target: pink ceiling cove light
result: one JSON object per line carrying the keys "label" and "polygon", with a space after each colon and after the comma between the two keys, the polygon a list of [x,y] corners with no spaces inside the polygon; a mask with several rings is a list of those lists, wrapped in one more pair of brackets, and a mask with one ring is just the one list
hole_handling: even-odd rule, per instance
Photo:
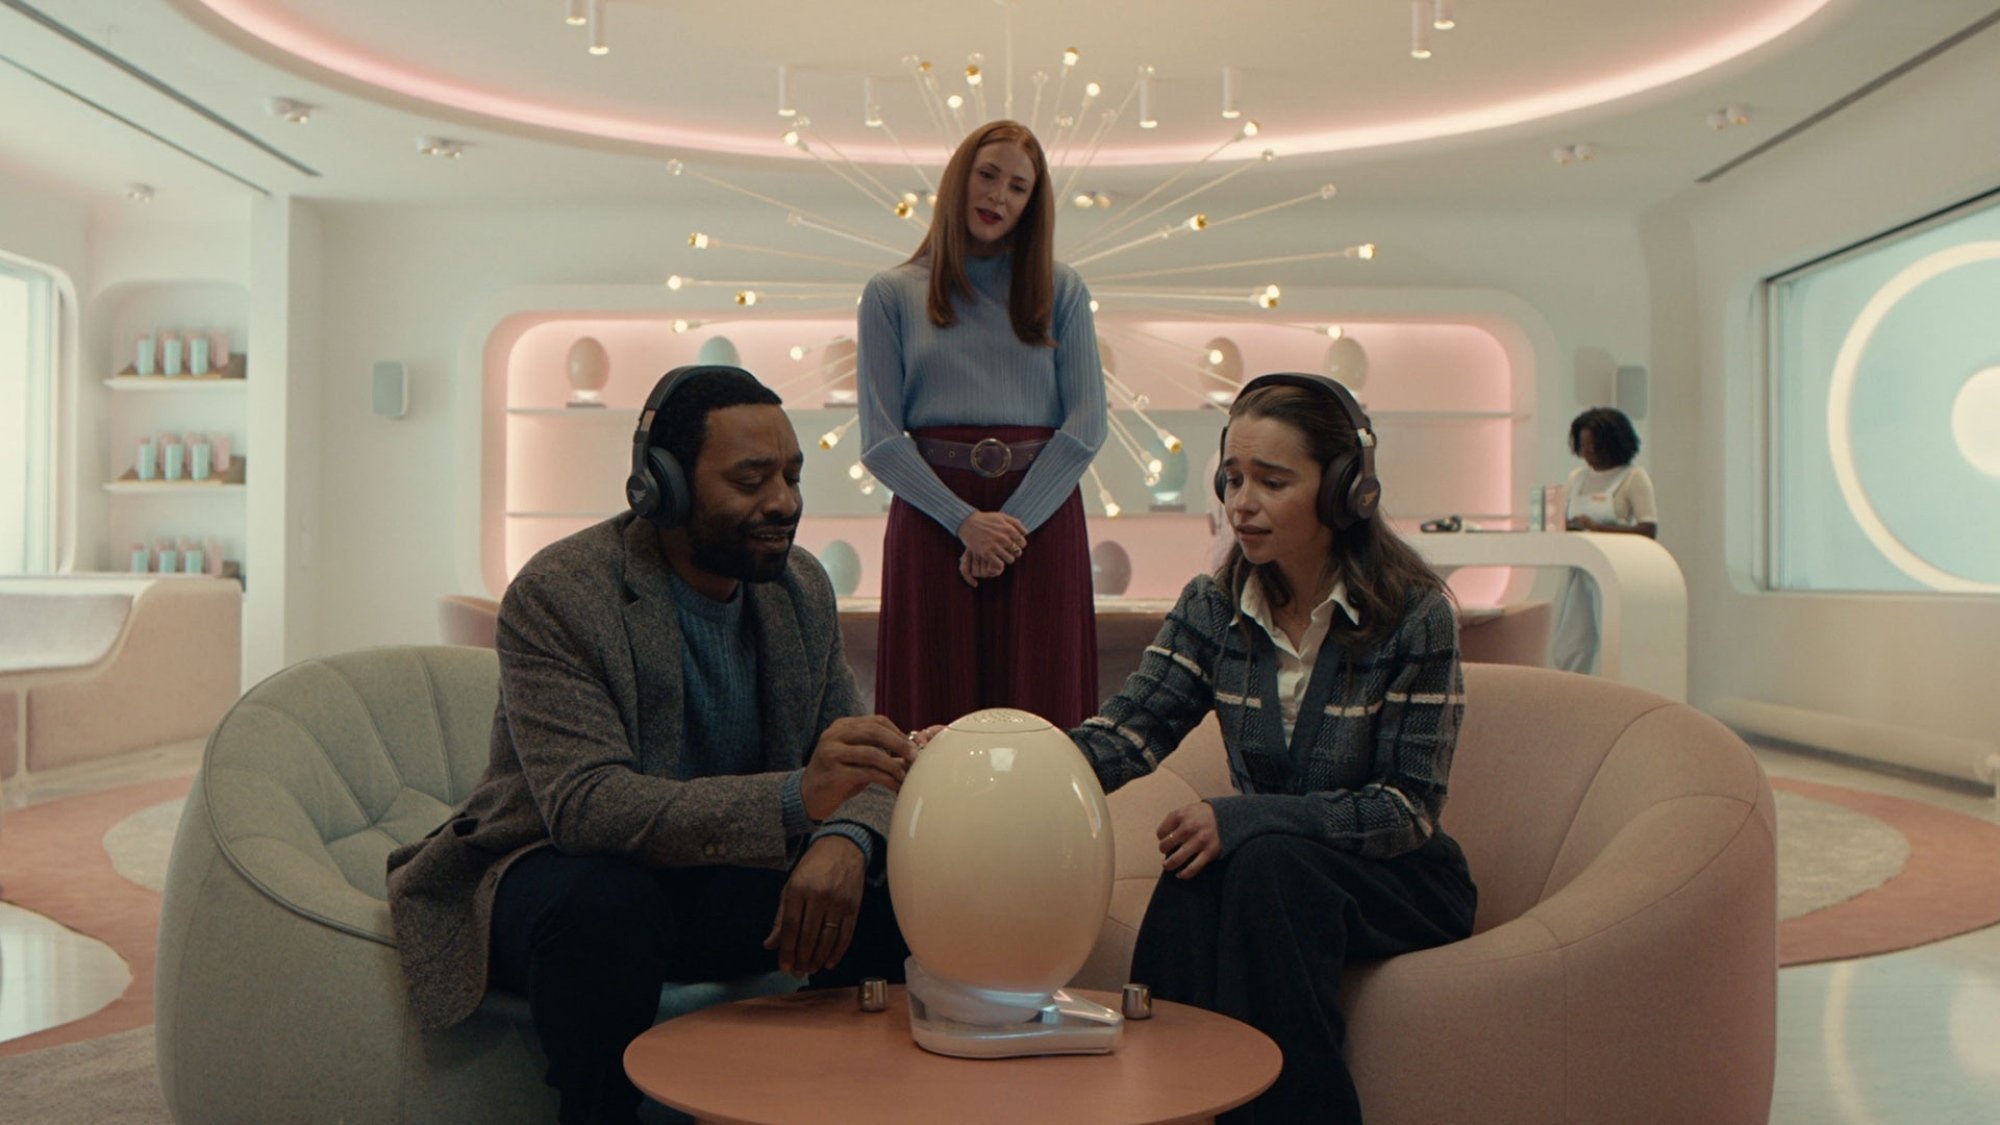
{"label": "pink ceiling cove light", "polygon": [[[306,22],[274,0],[192,0],[246,34],[298,60],[370,86],[435,105],[514,123],[602,139],[679,151],[689,150],[767,157],[784,154],[765,130],[734,132],[660,118],[571,107],[436,75],[344,42]],[[1763,7],[1698,44],[1623,70],[1469,108],[1404,119],[1342,124],[1280,136],[1267,133],[1259,146],[1244,146],[1215,156],[1219,160],[1253,159],[1263,147],[1285,156],[1339,152],[1427,141],[1516,125],[1622,99],[1694,76],[1774,41],[1818,14],[1833,0],[1783,0]],[[1096,165],[1143,166],[1198,161],[1210,152],[1212,141],[1188,143],[1106,145],[1093,160]],[[941,149],[915,148],[908,154],[889,143],[857,142],[842,145],[848,157],[862,163],[903,164],[911,157],[936,163],[947,154]]]}

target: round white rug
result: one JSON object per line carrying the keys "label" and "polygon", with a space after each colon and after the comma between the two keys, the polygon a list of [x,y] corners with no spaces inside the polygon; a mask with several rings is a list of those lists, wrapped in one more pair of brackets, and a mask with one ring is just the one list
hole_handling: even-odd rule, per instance
{"label": "round white rug", "polygon": [[1903,871],[1912,851],[1907,839],[1899,831],[1875,817],[1780,789],[1774,793],[1777,819],[1778,912],[1781,922],[1854,898],[1887,882]]}

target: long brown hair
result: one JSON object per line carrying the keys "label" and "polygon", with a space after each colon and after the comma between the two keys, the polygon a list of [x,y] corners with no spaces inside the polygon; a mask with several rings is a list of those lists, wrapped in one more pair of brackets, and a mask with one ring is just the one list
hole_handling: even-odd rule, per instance
{"label": "long brown hair", "polygon": [[[1328,636],[1344,647],[1374,646],[1400,628],[1412,591],[1430,589],[1450,595],[1444,580],[1388,526],[1386,515],[1378,509],[1373,519],[1358,520],[1345,529],[1334,529],[1324,574],[1345,584],[1347,600],[1359,610],[1361,621],[1357,630],[1336,630]],[[1229,411],[1232,423],[1244,418],[1268,418],[1288,425],[1301,435],[1308,455],[1322,465],[1359,449],[1359,437],[1351,419],[1324,395],[1296,386],[1272,385],[1239,397]],[[1274,609],[1289,604],[1295,594],[1276,563],[1254,564],[1245,558],[1240,543],[1234,543],[1215,577],[1239,603],[1246,583],[1258,580],[1267,601]]]}
{"label": "long brown hair", "polygon": [[909,262],[929,261],[928,318],[940,329],[957,323],[952,303],[953,295],[975,296],[964,267],[969,239],[967,209],[969,181],[979,149],[996,142],[1016,145],[1028,155],[1036,173],[1028,204],[1007,237],[1011,257],[1010,318],[1017,337],[1026,344],[1054,347],[1050,333],[1053,299],[1053,233],[1055,213],[1047,163],[1041,144],[1025,125],[1002,119],[978,129],[964,139],[950,158],[936,191],[937,200],[928,234]]}

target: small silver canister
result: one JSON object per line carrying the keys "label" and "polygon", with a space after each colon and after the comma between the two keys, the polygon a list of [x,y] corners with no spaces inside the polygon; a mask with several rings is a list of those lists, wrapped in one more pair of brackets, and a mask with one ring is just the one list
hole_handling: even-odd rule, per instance
{"label": "small silver canister", "polygon": [[863,978],[857,986],[857,997],[860,1010],[870,1012],[878,1012],[885,1011],[887,1007],[887,981],[883,978]]}
{"label": "small silver canister", "polygon": [[1152,1001],[1150,989],[1147,985],[1138,983],[1128,983],[1123,988],[1122,1009],[1124,1017],[1129,1020],[1145,1020],[1152,1017]]}

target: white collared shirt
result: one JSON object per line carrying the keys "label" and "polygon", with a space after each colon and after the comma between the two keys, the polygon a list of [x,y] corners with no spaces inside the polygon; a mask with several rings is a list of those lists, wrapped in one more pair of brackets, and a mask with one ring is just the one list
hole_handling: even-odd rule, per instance
{"label": "white collared shirt", "polygon": [[1337,582],[1324,600],[1313,609],[1305,632],[1296,646],[1279,626],[1264,596],[1261,583],[1254,578],[1245,583],[1238,607],[1239,616],[1246,616],[1261,625],[1272,639],[1278,660],[1277,687],[1285,740],[1290,742],[1303,697],[1308,687],[1316,660],[1330,631],[1334,607],[1339,607],[1356,626],[1360,625],[1358,610],[1347,601],[1344,582]]}

